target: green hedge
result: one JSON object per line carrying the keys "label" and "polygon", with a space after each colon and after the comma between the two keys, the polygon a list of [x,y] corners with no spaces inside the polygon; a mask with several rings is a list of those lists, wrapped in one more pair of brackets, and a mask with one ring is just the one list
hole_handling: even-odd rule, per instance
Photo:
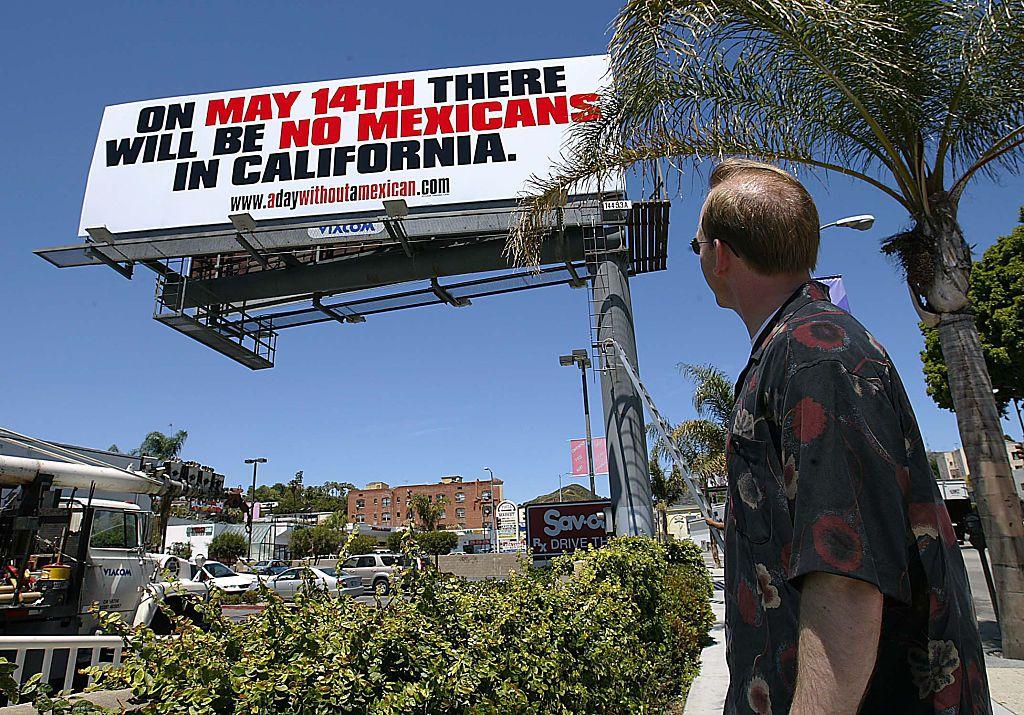
{"label": "green hedge", "polygon": [[204,631],[187,622],[179,622],[180,639],[159,639],[146,629],[130,632],[123,666],[99,675],[99,688],[131,688],[147,713],[365,713],[370,714],[443,713],[659,713],[684,693],[695,672],[697,658],[713,621],[708,601],[712,585],[699,551],[691,544],[664,547],[646,538],[620,538],[601,548],[558,559],[550,569],[531,569],[502,581],[472,582],[443,578],[433,572],[408,572],[394,597],[382,608],[316,593],[298,596],[293,608],[272,597],[266,610],[239,626],[221,619],[215,603],[206,612],[210,622]]}

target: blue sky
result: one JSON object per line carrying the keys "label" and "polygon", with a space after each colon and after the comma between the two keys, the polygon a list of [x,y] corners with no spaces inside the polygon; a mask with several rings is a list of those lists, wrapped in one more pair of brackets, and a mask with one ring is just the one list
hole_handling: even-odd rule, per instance
{"label": "blue sky", "polygon": [[[7,11],[0,61],[7,98],[0,119],[5,148],[0,184],[7,218],[0,254],[5,273],[0,292],[4,312],[2,425],[40,437],[97,447],[134,447],[150,429],[188,429],[186,456],[214,466],[236,485],[246,476],[244,457],[267,456],[259,481],[285,481],[302,468],[308,484],[327,480],[402,483],[437,480],[443,473],[486,478],[485,466],[506,480],[506,494],[518,501],[554,489],[569,465],[568,439],[583,434],[578,374],[558,365],[557,355],[589,343],[586,292],[556,288],[476,301],[470,309],[423,308],[351,326],[323,325],[283,333],[274,370],[252,372],[151,320],[153,285],[146,270],[130,283],[105,268],[58,270],[31,254],[34,248],[74,243],[88,165],[104,105],[148,98],[418,69],[603,53],[617,2],[280,3],[242,2],[13,4]],[[741,369],[750,346],[739,318],[716,307],[688,248],[702,192],[702,182],[686,178],[673,208],[668,271],[639,277],[632,285],[642,375],[662,411],[673,421],[691,416],[689,387],[675,369],[678,362],[715,363],[733,376]],[[858,213],[874,213],[879,219],[870,233],[832,230],[824,235],[818,274],[844,273],[854,313],[887,345],[905,381],[930,448],[948,449],[960,443],[952,413],[937,409],[926,395],[918,355],[922,342],[905,286],[878,247],[879,240],[905,226],[906,217],[896,204],[873,190],[834,177],[810,181],[823,221]],[[1001,185],[977,181],[961,204],[961,222],[978,253],[1016,224],[1024,181],[1007,176]],[[1008,434],[1020,436],[1015,420],[1003,422]]]}

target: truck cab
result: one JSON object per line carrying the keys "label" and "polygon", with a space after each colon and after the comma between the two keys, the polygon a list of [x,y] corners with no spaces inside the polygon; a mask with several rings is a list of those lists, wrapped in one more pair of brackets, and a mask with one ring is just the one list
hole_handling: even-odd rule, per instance
{"label": "truck cab", "polygon": [[120,614],[127,623],[134,623],[140,605],[156,579],[157,563],[146,554],[144,545],[151,513],[132,503],[105,499],[72,497],[53,499],[33,517],[0,515],[3,532],[12,532],[13,537],[0,546],[5,569],[3,589],[6,598],[0,599],[0,634],[88,634],[96,631],[98,623],[92,611],[94,605],[101,610]]}

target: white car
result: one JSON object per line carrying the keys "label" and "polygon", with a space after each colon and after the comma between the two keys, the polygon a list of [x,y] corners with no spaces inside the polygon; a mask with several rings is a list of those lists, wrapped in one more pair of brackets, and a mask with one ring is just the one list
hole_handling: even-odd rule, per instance
{"label": "white car", "polygon": [[304,583],[309,582],[314,585],[323,588],[332,593],[339,593],[355,597],[363,594],[363,588],[360,577],[342,573],[340,577],[334,567],[316,567],[307,566],[290,568],[277,575],[264,579],[264,583],[271,589],[278,593],[284,600],[292,600]]}
{"label": "white car", "polygon": [[239,594],[258,587],[258,577],[253,574],[239,574],[223,564],[215,561],[206,561],[199,564],[191,563],[191,578],[196,581],[219,589],[229,594]]}

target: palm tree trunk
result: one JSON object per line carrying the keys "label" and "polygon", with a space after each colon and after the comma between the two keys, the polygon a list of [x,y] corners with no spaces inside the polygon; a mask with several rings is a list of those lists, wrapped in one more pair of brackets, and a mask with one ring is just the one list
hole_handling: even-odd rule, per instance
{"label": "palm tree trunk", "polygon": [[991,558],[998,602],[1004,656],[1011,658],[1024,658],[1024,516],[1013,483],[1011,471],[991,384],[974,319],[967,306],[958,309],[950,301],[966,285],[969,268],[959,259],[967,249],[960,226],[952,219],[934,223],[935,275],[929,290],[925,291],[930,303],[942,311],[938,328],[960,435]]}

